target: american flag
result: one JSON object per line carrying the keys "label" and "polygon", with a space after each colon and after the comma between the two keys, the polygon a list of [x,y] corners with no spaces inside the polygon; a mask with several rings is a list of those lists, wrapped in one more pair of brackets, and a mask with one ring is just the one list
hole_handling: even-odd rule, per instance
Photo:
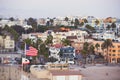
{"label": "american flag", "polygon": [[31,46],[26,46],[26,55],[29,56],[37,56],[38,50],[35,48]]}

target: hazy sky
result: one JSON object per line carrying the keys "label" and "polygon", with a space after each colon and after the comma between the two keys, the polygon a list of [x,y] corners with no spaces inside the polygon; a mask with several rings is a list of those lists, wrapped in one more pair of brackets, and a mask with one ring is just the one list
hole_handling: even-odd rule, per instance
{"label": "hazy sky", "polygon": [[105,17],[105,18],[109,16],[116,17],[120,18],[120,0],[0,0],[0,15],[8,16],[25,17],[30,17],[30,16],[35,18],[38,17],[36,18],[45,17],[49,17],[66,16],[70,16],[68,15],[77,16],[90,16],[101,17]]}

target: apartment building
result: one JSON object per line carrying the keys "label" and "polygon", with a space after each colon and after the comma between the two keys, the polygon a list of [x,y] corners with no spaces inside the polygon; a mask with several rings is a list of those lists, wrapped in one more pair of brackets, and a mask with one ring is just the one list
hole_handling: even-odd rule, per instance
{"label": "apartment building", "polygon": [[[109,62],[112,63],[120,63],[120,43],[118,42],[112,42],[113,46],[114,47],[109,47],[108,50],[108,54]],[[95,47],[95,52],[97,53],[101,53],[105,58],[107,55],[107,50],[105,49],[104,51],[101,47],[101,46],[104,41],[93,41],[92,44],[94,45],[98,43],[100,46],[99,48],[98,46],[98,51]]]}
{"label": "apartment building", "polygon": [[10,36],[5,36],[7,37],[0,36],[0,47],[3,51],[3,49],[10,50],[14,50],[15,45],[15,41],[10,38]]}
{"label": "apartment building", "polygon": [[113,47],[110,47],[108,52],[109,54],[109,61],[112,63],[120,63],[120,43],[113,43]]}

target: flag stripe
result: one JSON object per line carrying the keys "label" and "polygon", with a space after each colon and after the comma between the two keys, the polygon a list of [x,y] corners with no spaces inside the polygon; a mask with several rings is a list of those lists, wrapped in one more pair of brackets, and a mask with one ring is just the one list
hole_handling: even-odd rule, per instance
{"label": "flag stripe", "polygon": [[35,48],[31,46],[30,47],[26,49],[26,55],[29,56],[37,56],[38,50]]}

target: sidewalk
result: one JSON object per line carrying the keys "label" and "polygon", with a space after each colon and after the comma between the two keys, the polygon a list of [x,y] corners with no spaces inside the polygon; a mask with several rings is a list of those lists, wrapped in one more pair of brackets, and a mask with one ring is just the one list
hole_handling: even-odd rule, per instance
{"label": "sidewalk", "polygon": [[80,72],[83,76],[83,79],[81,80],[120,80],[120,74],[119,76],[120,72],[120,66],[118,65],[111,65],[110,63],[107,67],[105,64],[95,64],[97,65],[86,64],[86,66],[85,64],[86,68],[82,68],[81,66],[73,65],[70,67],[73,68],[80,71]]}

